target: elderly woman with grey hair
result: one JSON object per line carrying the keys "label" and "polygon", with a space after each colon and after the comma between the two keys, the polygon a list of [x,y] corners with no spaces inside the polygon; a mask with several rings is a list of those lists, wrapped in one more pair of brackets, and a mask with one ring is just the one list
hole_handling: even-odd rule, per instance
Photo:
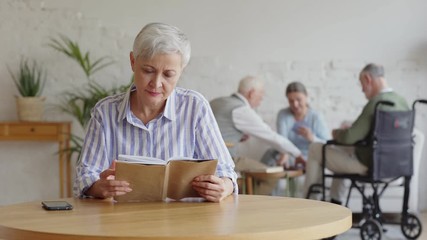
{"label": "elderly woman with grey hair", "polygon": [[207,101],[201,94],[191,90],[176,87],[178,81],[190,58],[190,43],[185,34],[176,27],[160,23],[152,23],[145,26],[138,34],[134,42],[133,50],[130,54],[130,62],[131,68],[134,73],[134,82],[126,93],[110,96],[98,102],[92,111],[92,116],[89,123],[79,163],[77,167],[74,189],[74,194],[79,197],[107,198],[122,195],[132,191],[132,187],[128,182],[115,179],[114,160],[118,158],[119,154],[144,156],[165,159],[176,157],[183,157],[197,159],[218,159],[218,164],[215,175],[202,175],[195,178],[192,183],[192,187],[204,198],[209,201],[218,202],[234,192],[238,192],[233,162],[227,148],[222,139],[218,126]]}
{"label": "elderly woman with grey hair", "polygon": [[[304,159],[307,159],[309,146],[312,142],[324,142],[331,138],[329,130],[325,121],[322,115],[310,107],[308,103],[308,94],[305,86],[300,82],[291,82],[286,86],[285,94],[289,106],[280,110],[277,115],[277,132],[282,136],[288,139],[300,150]],[[295,161],[294,157],[287,154],[281,154],[277,151],[273,149],[269,149],[263,156],[262,161],[263,162],[269,165],[283,165],[289,168],[304,167],[305,163],[299,161]]]}
{"label": "elderly woman with grey hair", "polygon": [[279,134],[286,137],[300,149],[304,157],[307,158],[309,145],[313,142],[324,142],[331,138],[329,129],[322,115],[310,107],[308,103],[308,94],[305,86],[300,82],[290,82],[286,88],[285,93],[289,106],[280,110],[277,115],[277,130]]}

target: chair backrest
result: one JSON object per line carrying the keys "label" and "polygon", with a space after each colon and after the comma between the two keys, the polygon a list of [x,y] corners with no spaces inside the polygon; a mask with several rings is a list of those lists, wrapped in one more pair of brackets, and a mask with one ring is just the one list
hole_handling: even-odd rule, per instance
{"label": "chair backrest", "polygon": [[386,178],[392,178],[404,176],[412,176],[413,172],[413,122],[413,111],[385,111],[377,109],[375,115],[375,121],[373,133],[373,165],[371,168],[371,172],[373,180],[378,180]]}

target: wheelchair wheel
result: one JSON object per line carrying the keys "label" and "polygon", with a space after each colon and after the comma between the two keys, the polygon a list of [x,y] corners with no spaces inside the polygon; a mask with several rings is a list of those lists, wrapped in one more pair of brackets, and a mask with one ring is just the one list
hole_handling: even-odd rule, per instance
{"label": "wheelchair wheel", "polygon": [[383,234],[383,230],[381,224],[376,220],[372,219],[368,219],[367,221],[362,224],[360,231],[360,235],[362,240],[379,240],[381,239]]}
{"label": "wheelchair wheel", "polygon": [[407,218],[402,218],[401,226],[401,230],[404,236],[408,239],[417,239],[421,234],[422,230],[422,226],[420,221],[419,218],[412,214],[408,213],[406,217]]}

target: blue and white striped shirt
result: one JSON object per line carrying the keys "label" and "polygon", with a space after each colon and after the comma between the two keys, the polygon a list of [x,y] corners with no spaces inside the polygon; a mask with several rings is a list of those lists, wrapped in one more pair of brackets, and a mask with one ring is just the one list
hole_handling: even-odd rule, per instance
{"label": "blue and white striped shirt", "polygon": [[130,92],[136,90],[133,85],[126,93],[110,96],[98,102],[93,109],[82,150],[80,162],[77,167],[74,188],[74,196],[80,197],[99,178],[99,174],[110,166],[113,160],[117,159],[119,154],[135,155],[167,159],[174,157],[184,157],[198,159],[218,159],[218,164],[216,175],[220,177],[228,177],[233,181],[235,194],[237,191],[236,174],[234,170],[234,163],[224,142],[208,102],[202,95],[194,91],[177,87],[168,98],[163,113],[146,124],[142,123],[130,110]]}

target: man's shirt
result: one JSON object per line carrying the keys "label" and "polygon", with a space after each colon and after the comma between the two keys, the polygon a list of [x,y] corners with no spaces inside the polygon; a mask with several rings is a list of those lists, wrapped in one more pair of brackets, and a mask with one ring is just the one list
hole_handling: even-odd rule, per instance
{"label": "man's shirt", "polygon": [[[369,139],[369,135],[374,123],[375,109],[377,102],[382,101],[392,101],[395,105],[391,107],[387,106],[380,106],[380,109],[387,111],[405,111],[410,110],[409,106],[406,100],[402,97],[390,89],[387,88],[382,91],[376,96],[369,100],[367,104],[363,108],[362,112],[350,128],[346,129],[342,129],[336,130],[336,135],[335,140],[340,143],[347,144],[355,144],[357,141]],[[369,167],[372,161],[372,147],[357,147],[355,150],[357,156],[360,162]]]}
{"label": "man's shirt", "polygon": [[301,155],[301,151],[291,142],[286,138],[282,136],[273,130],[263,120],[250,105],[246,98],[238,93],[234,94],[246,103],[242,106],[234,109],[232,113],[232,117],[236,128],[242,132],[249,135],[254,136],[268,143],[272,147],[282,153],[289,153],[295,157]]}

